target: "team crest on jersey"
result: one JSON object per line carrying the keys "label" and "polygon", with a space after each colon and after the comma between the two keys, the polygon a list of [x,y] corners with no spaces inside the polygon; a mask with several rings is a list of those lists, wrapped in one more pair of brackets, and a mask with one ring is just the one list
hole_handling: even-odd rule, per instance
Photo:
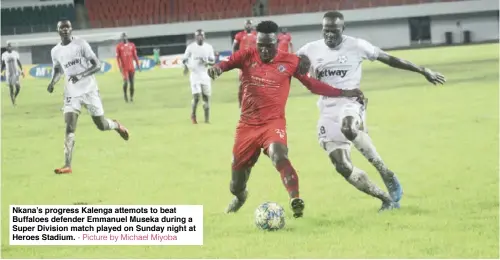
{"label": "team crest on jersey", "polygon": [[280,72],[284,72],[285,70],[285,69],[284,65],[279,65],[278,68],[279,73]]}
{"label": "team crest on jersey", "polygon": [[340,63],[341,64],[346,63],[348,59],[347,60],[347,56],[341,55],[343,56],[339,56],[337,60],[339,64]]}

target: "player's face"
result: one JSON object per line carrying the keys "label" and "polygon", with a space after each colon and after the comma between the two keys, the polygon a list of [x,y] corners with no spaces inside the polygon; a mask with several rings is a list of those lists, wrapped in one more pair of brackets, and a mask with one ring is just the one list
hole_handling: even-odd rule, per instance
{"label": "player's face", "polygon": [[259,53],[260,59],[264,62],[268,62],[272,60],[275,56],[277,52],[277,39],[276,34],[273,33],[269,34],[262,33],[258,33],[257,38],[257,48]]}
{"label": "player's face", "polygon": [[58,30],[59,34],[60,35],[62,39],[70,39],[71,35],[72,29],[71,23],[68,21],[61,21],[63,22],[59,22],[58,26]]}
{"label": "player's face", "polygon": [[250,32],[252,29],[252,23],[246,23],[244,27],[247,32]]}
{"label": "player's face", "polygon": [[324,18],[323,21],[323,28],[322,30],[325,43],[328,47],[333,48],[339,45],[342,41],[342,36],[344,28],[344,22],[342,19],[336,18],[337,19]]}
{"label": "player's face", "polygon": [[6,48],[6,49],[9,53],[12,52],[12,48],[10,44],[8,44]]}
{"label": "player's face", "polygon": [[125,43],[128,41],[128,38],[126,34],[122,34],[121,38],[122,42],[126,42]]}
{"label": "player's face", "polygon": [[204,36],[201,34],[197,34],[195,37],[196,41],[199,45],[203,44],[204,40]]}

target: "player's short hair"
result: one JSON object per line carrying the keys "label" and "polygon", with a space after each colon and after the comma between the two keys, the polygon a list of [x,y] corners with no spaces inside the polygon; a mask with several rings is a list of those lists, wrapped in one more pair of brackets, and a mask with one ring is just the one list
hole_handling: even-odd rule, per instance
{"label": "player's short hair", "polygon": [[257,32],[269,34],[270,33],[277,33],[279,26],[274,22],[269,20],[267,21],[263,21],[258,24],[256,28]]}
{"label": "player's short hair", "polygon": [[195,31],[195,35],[204,35],[204,31],[202,29],[198,29]]}
{"label": "player's short hair", "polygon": [[339,19],[344,20],[344,17],[342,13],[338,11],[332,11],[325,13],[323,17],[324,18],[332,19],[333,20],[338,18]]}
{"label": "player's short hair", "polygon": [[251,19],[247,19],[245,22],[245,24],[252,24],[252,20]]}

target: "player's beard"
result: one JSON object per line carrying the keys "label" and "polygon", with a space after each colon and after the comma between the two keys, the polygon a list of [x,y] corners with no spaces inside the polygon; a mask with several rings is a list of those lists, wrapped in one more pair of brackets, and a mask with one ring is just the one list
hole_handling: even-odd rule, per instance
{"label": "player's beard", "polygon": [[324,35],[325,44],[329,47],[332,48],[336,47],[341,43],[342,39],[342,35]]}

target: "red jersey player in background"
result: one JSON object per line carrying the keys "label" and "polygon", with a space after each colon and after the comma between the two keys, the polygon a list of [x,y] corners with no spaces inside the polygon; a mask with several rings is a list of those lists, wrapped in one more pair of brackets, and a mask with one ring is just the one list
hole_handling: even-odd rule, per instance
{"label": "red jersey player in background", "polygon": [[299,187],[298,176],[288,158],[287,138],[285,112],[285,108],[290,90],[291,77],[296,77],[314,94],[334,97],[339,96],[363,98],[362,92],[357,89],[353,90],[340,90],[305,75],[309,72],[310,62],[306,56],[299,57],[293,54],[277,51],[277,37],[278,25],[271,21],[264,21],[257,25],[258,36],[256,48],[239,51],[231,55],[228,61],[223,61],[208,70],[209,75],[214,79],[224,72],[237,68],[242,69],[242,78],[243,92],[240,119],[236,129],[235,140],[233,148],[232,177],[230,184],[230,191],[235,196],[225,212],[229,213],[238,211],[247,199],[246,185],[252,168],[260,155],[262,149],[270,158],[273,164],[281,176],[282,181],[289,194],[290,204],[295,218],[303,216],[304,202],[299,196]]}
{"label": "red jersey player in background", "polygon": [[[257,38],[257,34],[255,30],[253,30],[252,21],[250,20],[246,20],[244,28],[244,30],[239,32],[235,35],[235,38],[233,44],[233,50],[232,48],[233,53],[234,53],[239,50],[245,50],[253,48],[256,48]],[[241,82],[242,80],[242,75],[241,70],[239,74],[240,86],[238,94],[239,105],[241,108],[242,88]]]}
{"label": "red jersey player in background", "polygon": [[139,71],[141,70],[139,60],[137,53],[135,44],[129,41],[126,33],[123,33],[121,37],[121,41],[116,47],[116,57],[118,66],[122,74],[123,78],[123,89],[125,102],[129,101],[127,93],[128,82],[130,82],[130,101],[133,102],[134,92],[134,79],[135,71],[134,60],[136,63]]}
{"label": "red jersey player in background", "polygon": [[286,28],[282,28],[281,31],[281,32],[278,36],[278,49],[285,52],[293,53],[293,49],[291,33],[290,35],[289,31],[288,33]]}

